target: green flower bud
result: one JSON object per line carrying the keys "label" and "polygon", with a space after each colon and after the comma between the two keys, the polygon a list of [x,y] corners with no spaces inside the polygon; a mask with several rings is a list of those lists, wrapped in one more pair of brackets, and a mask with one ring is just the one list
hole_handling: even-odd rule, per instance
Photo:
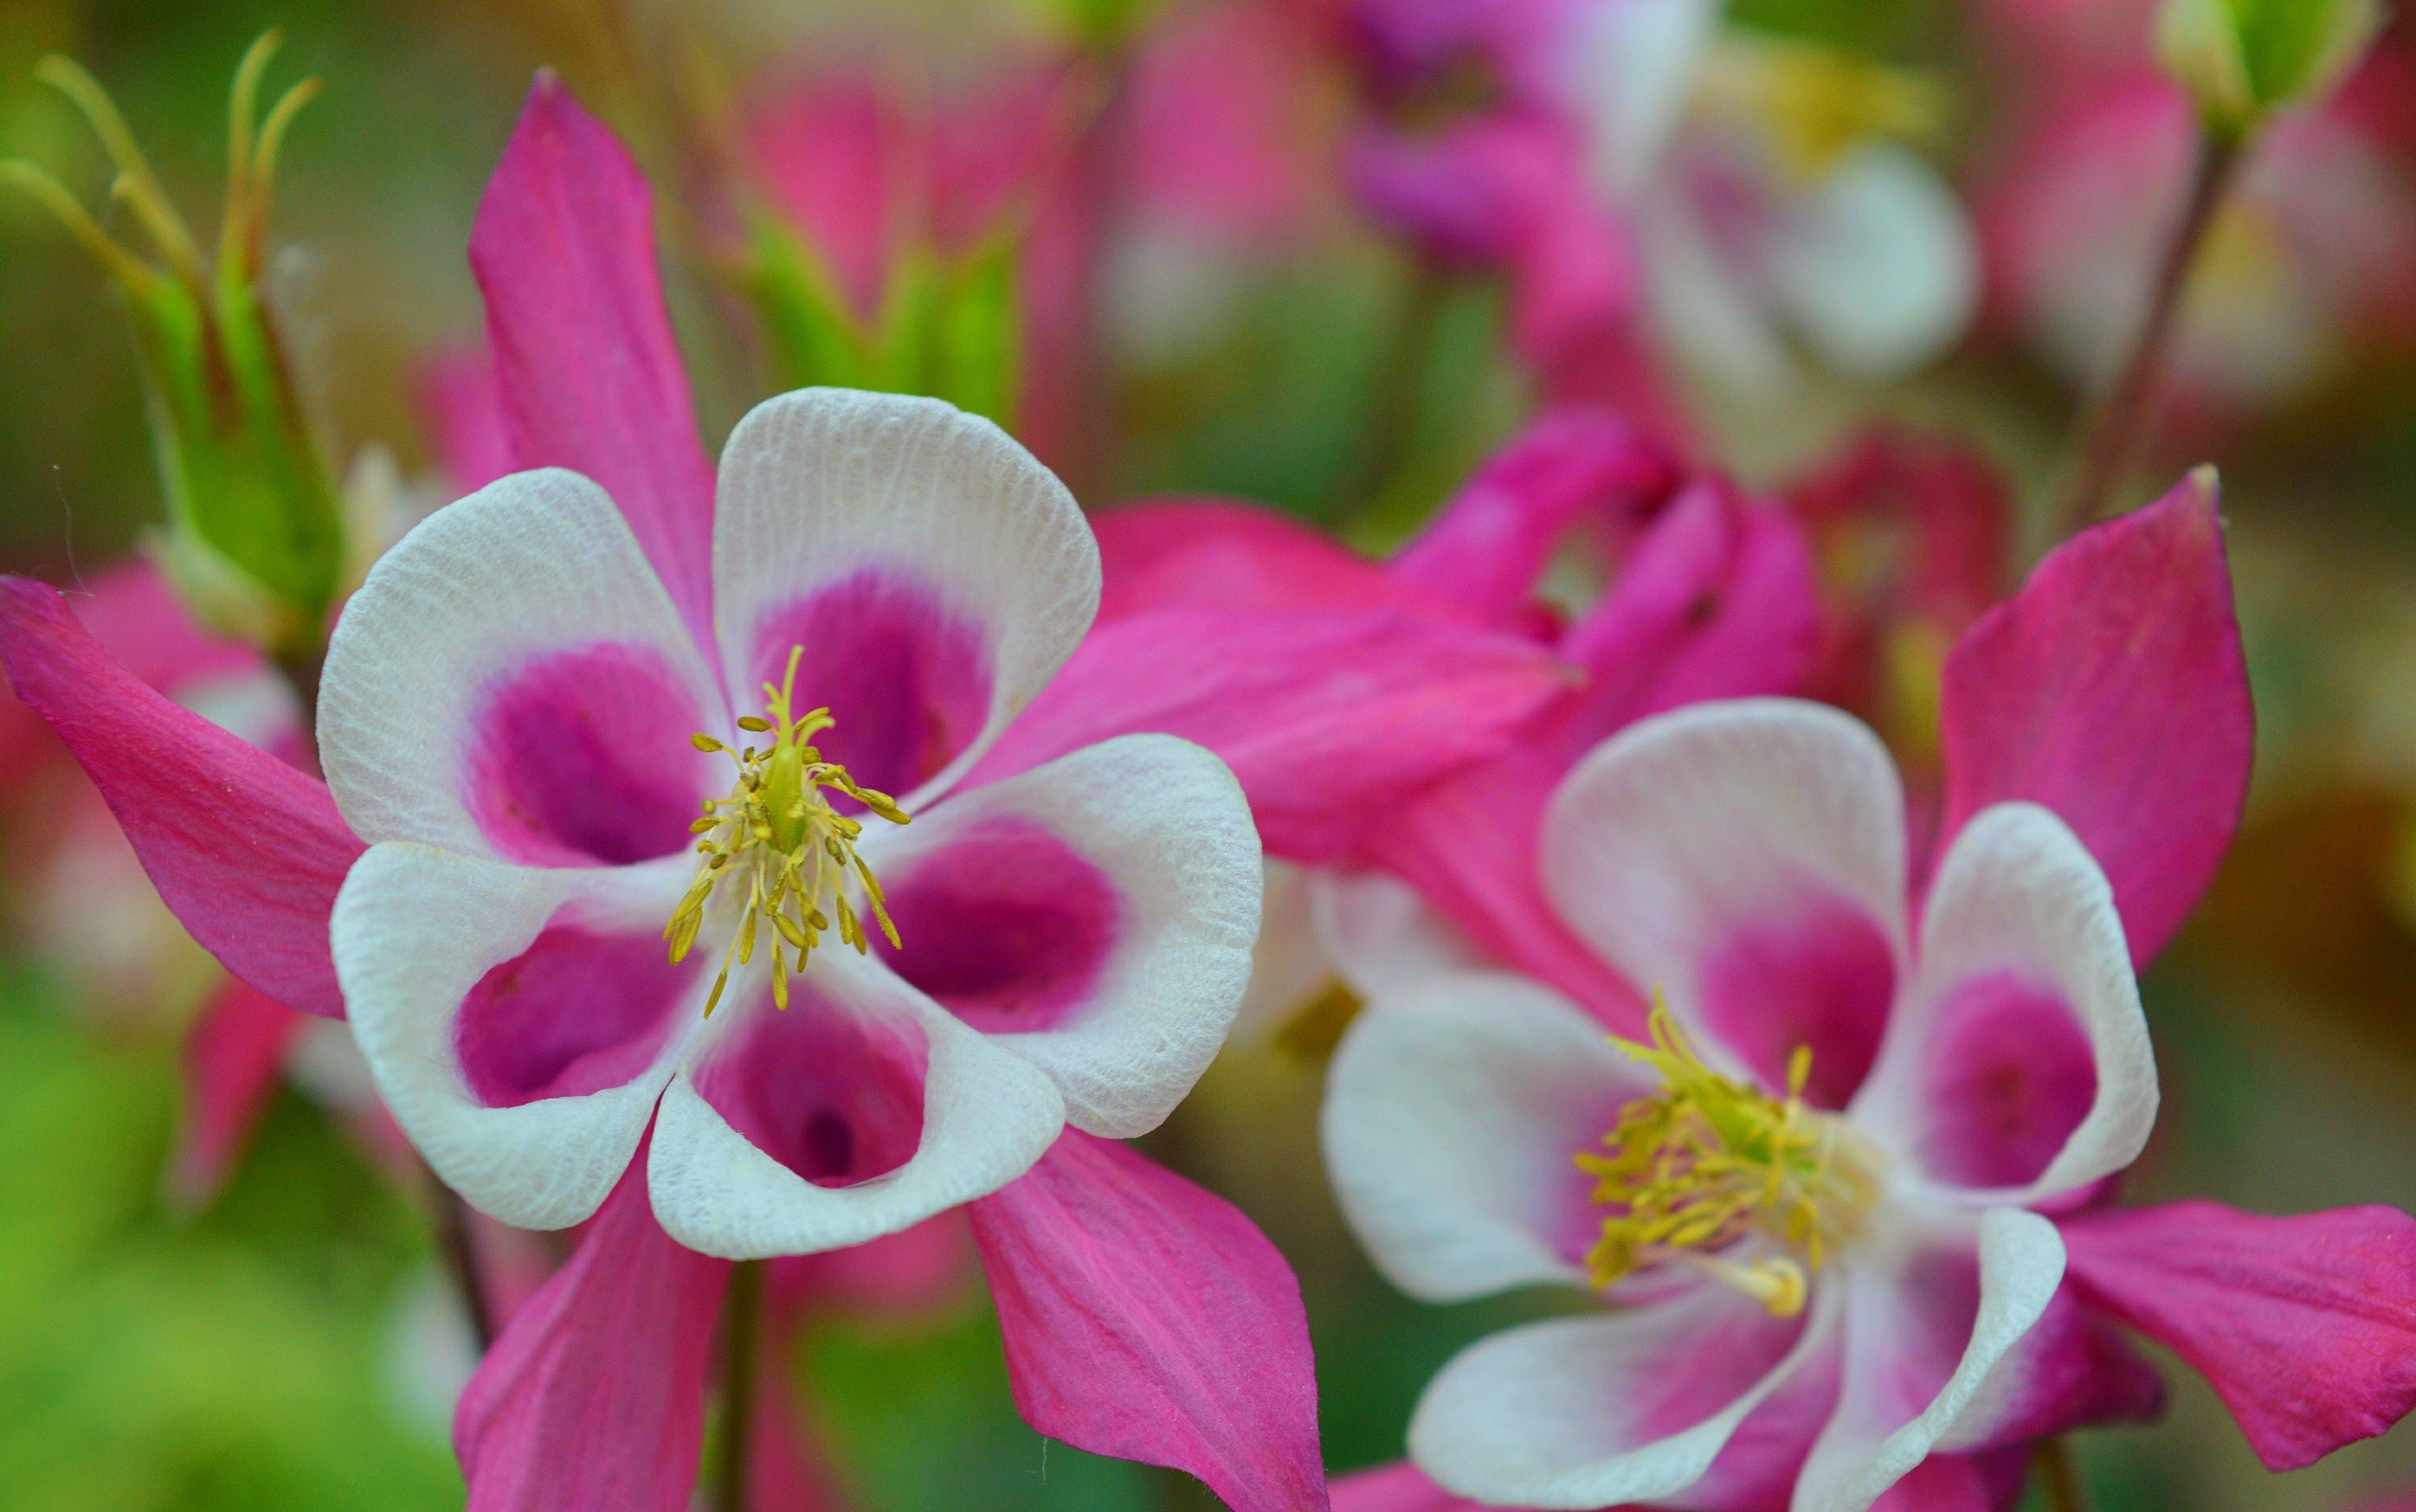
{"label": "green flower bud", "polygon": [[146,262],[109,234],[53,177],[29,162],[0,162],[0,176],[45,205],[98,260],[127,298],[143,376],[168,521],[151,548],[189,608],[209,627],[250,641],[282,661],[307,660],[318,654],[329,609],[344,588],[348,564],[344,508],[325,446],[300,397],[278,325],[260,291],[262,255],[277,157],[293,117],[318,90],[315,78],[293,86],[263,118],[255,112],[261,78],[279,38],[273,30],[255,42],[238,67],[232,91],[225,211],[214,258],[206,258],[174,209],[120,113],[92,75],[63,56],[43,59],[36,76],[63,93],[89,121],[116,170],[111,196],[126,204],[157,251],[159,262]]}
{"label": "green flower bud", "polygon": [[2166,0],[2158,19],[2157,46],[2165,68],[2189,91],[2210,133],[2231,145],[2246,142],[2276,109],[2323,98],[2362,57],[2384,21],[2380,0]]}

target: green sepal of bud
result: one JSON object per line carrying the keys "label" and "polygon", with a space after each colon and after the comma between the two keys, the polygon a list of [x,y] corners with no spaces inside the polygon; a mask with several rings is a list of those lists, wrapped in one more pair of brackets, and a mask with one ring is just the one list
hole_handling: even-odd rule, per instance
{"label": "green sepal of bud", "polygon": [[325,447],[299,392],[273,312],[262,297],[262,252],[276,161],[288,124],[317,89],[315,79],[292,87],[263,118],[255,111],[259,82],[279,38],[271,31],[251,47],[237,70],[231,101],[226,208],[213,266],[179,217],[114,105],[92,76],[65,57],[45,58],[36,74],[66,96],[90,122],[116,169],[111,195],[127,204],[155,247],[159,262],[145,262],[104,232],[56,180],[28,162],[0,163],[0,177],[41,202],[92,251],[123,292],[133,326],[167,517],[149,547],[198,621],[284,660],[317,654],[327,615],[344,587],[348,558],[344,507]]}
{"label": "green sepal of bud", "polygon": [[764,323],[779,378],[786,387],[826,385],[934,396],[1004,426],[1011,425],[1020,377],[1019,245],[1004,227],[952,259],[920,247],[903,255],[887,270],[881,307],[868,322],[851,307],[826,263],[795,231],[766,214],[756,218],[742,280]]}
{"label": "green sepal of bud", "polygon": [[2250,140],[2275,111],[2323,99],[2362,58],[2385,19],[2380,0],[2165,0],[2157,22],[2157,51],[2164,67],[2189,93],[2209,133],[2235,147]]}

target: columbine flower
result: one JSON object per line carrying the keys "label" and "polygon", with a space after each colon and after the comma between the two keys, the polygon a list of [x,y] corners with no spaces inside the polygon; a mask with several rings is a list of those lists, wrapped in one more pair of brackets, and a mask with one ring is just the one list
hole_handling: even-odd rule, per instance
{"label": "columbine flower", "polygon": [[[1915,931],[1909,919],[1902,803],[1884,748],[1863,726],[1823,706],[1772,701],[1706,705],[1639,724],[1581,763],[1546,814],[1545,879],[1562,916],[1630,981],[1663,988],[1648,1047],[1607,1038],[1578,1008],[1513,977],[1465,976],[1380,998],[1336,1055],[1324,1127],[1337,1192],[1378,1264],[1412,1294],[1438,1300],[1553,1280],[1592,1286],[1616,1311],[1513,1331],[1472,1348],[1430,1385],[1411,1429],[1412,1457],[1446,1489],[1506,1505],[1579,1507],[1678,1498],[1712,1474],[1722,1495],[1799,1480],[1798,1507],[1864,1507],[1936,1447],[1985,1444],[2028,1404],[1974,1403],[1985,1377],[2045,1313],[2063,1268],[2053,1223],[2031,1210],[2125,1167],[2143,1145],[2157,1104],[2152,1061],[2109,888],[2068,828],[2035,805],[1998,804],[1968,823],[1945,857]],[[1715,1469],[1731,1435],[1765,1403],[1768,1430]]]}
{"label": "columbine flower", "polygon": [[[1520,976],[1475,972],[1379,994],[1335,1059],[1323,1134],[1343,1207],[1382,1269],[1413,1295],[1445,1301],[1535,1283],[1585,1288],[1609,1309],[1503,1332],[1467,1350],[1429,1385],[1410,1430],[1417,1467],[1449,1491],[1496,1505],[1578,1508],[1619,1503],[1862,1509],[1907,1475],[1977,1493],[2026,1439],[2155,1408],[2157,1383],[2102,1320],[2141,1328],[2210,1374],[2269,1465],[2293,1466],[2389,1426],[2416,1403],[2416,1222],[2382,1207],[2267,1220],[2197,1203],[2125,1213],[2091,1207],[2148,1136],[2156,1078],[2132,974],[2195,899],[2237,817],[2248,756],[2245,689],[2208,484],[2195,480],[2159,506],[2080,537],[1962,638],[1946,676],[1947,799],[1939,861],[1917,897],[1895,771],[1871,731],[1835,709],[1775,699],[1698,706],[1636,725],[1585,758],[1544,816],[1542,877],[1555,912],[1624,980],[1660,995],[1648,1045],[1615,1039],[1566,997]],[[1369,1506],[1410,1483],[1399,1471],[1365,1486]]]}
{"label": "columbine flower", "polygon": [[[1721,31],[1716,0],[1600,0],[1557,7],[1503,0],[1471,7],[1374,0],[1353,13],[1378,93],[1406,112],[1411,127],[1371,134],[1354,169],[1363,191],[1379,210],[1447,253],[1478,250],[1512,265],[1531,313],[1530,352],[1558,344],[1547,332],[1571,317],[1597,325],[1637,301],[1622,283],[1636,282],[1662,343],[1683,361],[1747,396],[1786,388],[1799,372],[1786,344],[1800,339],[1831,369],[1861,379],[1897,377],[1926,365],[1959,336],[1976,303],[1978,261],[1964,214],[1940,176],[1905,144],[1933,136],[1943,111],[1939,87],[1928,81],[1810,44]],[[1478,113],[1429,131],[1434,108],[1451,105],[1472,70],[1496,93]],[[1628,252],[1600,249],[1604,214]]]}
{"label": "columbine flower", "polygon": [[[994,428],[934,401],[808,390],[758,407],[725,447],[714,517],[712,611],[720,658],[702,651],[618,510],[597,487],[568,472],[517,473],[441,512],[385,556],[349,607],[331,647],[321,708],[322,757],[340,810],[370,846],[333,914],[334,954],[353,1023],[394,1113],[442,1176],[506,1222],[549,1229],[584,1219],[612,1187],[663,1098],[651,1160],[657,1210],[682,1243],[727,1257],[821,1251],[891,1232],[1012,1180],[1052,1143],[1065,1120],[1125,1138],[1161,1119],[1220,1043],[1255,929],[1258,849],[1243,798],[1219,762],[1182,741],[1132,736],[944,803],[941,798],[1080,639],[1096,591],[1095,547],[1063,487]],[[848,1105],[819,1112],[817,1081]]]}

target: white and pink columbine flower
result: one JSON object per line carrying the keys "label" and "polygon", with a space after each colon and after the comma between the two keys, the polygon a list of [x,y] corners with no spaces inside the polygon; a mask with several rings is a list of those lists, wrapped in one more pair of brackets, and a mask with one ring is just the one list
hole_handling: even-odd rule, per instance
{"label": "white and pink columbine flower", "polygon": [[[2076,536],[1957,639],[1942,675],[1943,794],[1936,824],[1909,825],[1898,776],[1875,734],[1834,708],[1777,699],[1700,704],[1628,726],[1582,759],[1538,814],[1533,928],[1481,946],[1459,974],[1419,981],[1359,970],[1370,1002],[1334,1063],[1324,1142],[1342,1204],[1382,1270],[1417,1296],[1453,1300],[1531,1284],[1578,1287],[1608,1310],[1517,1329],[1477,1343],[1430,1384],[1410,1430],[1412,1459],[1336,1488],[1348,1512],[1455,1512],[1461,1506],[1861,1509],[1897,1485],[1899,1505],[2001,1505],[2018,1486],[2026,1444],[2076,1426],[2152,1415],[2162,1387],[2120,1331],[2153,1338],[2210,1380],[2266,1466],[2289,1470],[2389,1429],[2416,1406],[2416,1219],[2381,1205],[2269,1218],[2202,1202],[2117,1207],[2111,1179],[2137,1153],[2154,1115],[2157,1086],[2132,973],[2172,936],[2223,856],[2246,789],[2253,721],[2210,471],[2149,507]],[[1656,1003],[1650,1016],[1588,988],[1601,978]],[[1554,937],[1594,958],[1593,974],[1573,970]]]}
{"label": "white and pink columbine flower", "polygon": [[332,918],[333,954],[353,1024],[390,1108],[438,1173],[484,1211],[522,1227],[557,1228],[592,1215],[646,1138],[655,1213],[681,1243],[721,1257],[808,1253],[863,1242],[996,1190],[1029,1169],[1068,1124],[1111,1138],[1145,1132],[1181,1098],[1224,1040],[1258,923],[1260,849],[1241,791],[1214,756],[1170,736],[1125,736],[953,798],[950,789],[1082,638],[1099,592],[1096,546],[1063,485],[994,427],[932,400],[810,390],[765,402],[738,426],[721,457],[706,598],[659,577],[630,522],[595,483],[560,470],[513,474],[434,516],[385,557],[345,612],[327,658],[319,731],[329,788],[368,850],[351,871]]}
{"label": "white and pink columbine flower", "polygon": [[1868,728],[1825,705],[1750,699],[1699,706],[1642,723],[1597,749],[1563,785],[1545,821],[1545,884],[1564,921],[1623,975],[1660,991],[1653,1049],[1616,1042],[1577,1007],[1520,977],[1472,973],[1381,998],[1353,1030],[1335,1062],[1324,1134],[1337,1191],[1380,1267],[1413,1295],[1448,1301],[1545,1281],[1596,1287],[1612,1310],[1520,1327],[1472,1346],[1429,1385],[1410,1430],[1413,1459],[1447,1490],[1502,1505],[1579,1508],[1628,1503],[1729,1506],[1746,1485],[1793,1494],[1797,1508],[1863,1508],[1935,1450],[1982,1445],[2027,1408],[2016,1349],[2056,1295],[2065,1259],[2054,1224],[2035,1212],[2129,1165],[2156,1113],[2156,1078],[2121,923],[2106,876],[2064,823],[2035,804],[1999,803],[1962,827],[1916,916],[1909,904],[1904,803],[1888,753]]}

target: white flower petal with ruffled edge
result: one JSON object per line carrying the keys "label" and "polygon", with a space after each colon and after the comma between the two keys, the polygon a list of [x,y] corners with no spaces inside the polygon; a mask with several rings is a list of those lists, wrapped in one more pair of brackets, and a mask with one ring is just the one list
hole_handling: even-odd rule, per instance
{"label": "white flower petal with ruffled edge", "polygon": [[1582,1260],[1598,1222],[1588,1197],[1592,1182],[1572,1158],[1596,1148],[1627,1102],[1658,1090],[1657,1079],[1611,1045],[1598,1025],[1549,990],[1512,974],[1467,972],[1377,997],[1352,1024],[1331,1064],[1321,1128],[1329,1176],[1347,1219],[1379,1269],[1404,1292],[1427,1301],[1459,1301],[1530,1283],[1584,1284]]}
{"label": "white flower petal with ruffled edge", "polygon": [[[649,1157],[650,1191],[657,1218],[671,1235],[690,1249],[732,1260],[816,1253],[865,1243],[997,1190],[1031,1168],[1063,1131],[1065,1103],[1037,1068],[993,1044],[876,963],[833,947],[814,953],[786,1011],[773,1007],[759,966],[732,983],[726,1006],[663,1095]],[[907,1097],[857,1110],[844,1152],[828,1130],[850,1112],[797,1101],[795,1078],[782,1078],[778,1060],[749,1085],[747,1057],[778,1055],[783,1037],[835,1029],[887,1040],[893,1073],[901,1062],[921,1079]],[[866,1137],[919,1099],[919,1116],[862,1180],[844,1169]],[[834,1184],[805,1162],[836,1152]],[[756,1129],[755,1140],[732,1125],[733,1113]],[[734,1082],[726,1093],[710,1085],[726,1072]]]}
{"label": "white flower petal with ruffled edge", "polygon": [[[559,1229],[587,1218],[610,1191],[635,1150],[655,1103],[701,1013],[703,981],[661,964],[660,926],[687,883],[685,860],[620,869],[529,869],[406,842],[373,845],[354,866],[337,900],[330,924],[331,949],[353,1029],[387,1107],[438,1175],[483,1212],[519,1228]],[[599,992],[630,1012],[599,1025]],[[520,973],[491,977],[509,963],[534,961]]]}
{"label": "white flower petal with ruffled edge", "polygon": [[630,861],[679,848],[701,797],[729,785],[687,741],[695,731],[728,732],[722,694],[621,514],[598,486],[568,471],[543,470],[512,474],[433,515],[382,557],[347,606],[331,639],[318,707],[320,759],[344,819],[367,841],[415,840],[463,852],[530,861]]}
{"label": "white flower petal with ruffled edge", "polygon": [[1959,831],[1941,862],[1925,903],[1916,972],[1878,1067],[1853,1114],[1856,1123],[1904,1151],[1919,1147],[1923,1099],[1938,1092],[1923,1076],[1944,1048],[1958,989],[1998,981],[2029,990],[2031,1018],[1982,1029],[2020,1043],[1989,1047],[2036,1061],[2062,1024],[2038,1024],[2034,1015],[2061,1007],[2085,1041],[2095,1087],[2087,1111],[2036,1176],[2021,1185],[1961,1191],[1956,1200],[1986,1205],[2027,1205],[2127,1168],[2145,1146],[2159,1106],[2159,1089],[2151,1040],[2110,885],[2083,845],[2059,816],[2036,804],[2008,801],[1983,810]]}
{"label": "white flower petal with ruffled edge", "polygon": [[1309,900],[1319,940],[1345,983],[1364,999],[1372,999],[1446,974],[1485,969],[1489,962],[1465,936],[1407,884],[1389,875],[1376,872],[1340,873],[1321,871],[1313,874]]}
{"label": "white flower petal with ruffled edge", "polygon": [[1057,478],[995,425],[933,398],[809,388],[764,400],[738,423],[721,456],[714,545],[717,624],[735,708],[752,710],[763,681],[778,682],[792,643],[806,645],[797,691],[801,709],[829,704],[839,725],[820,743],[861,781],[920,806],[962,773],[1071,653],[1095,616],[1101,584],[1097,544],[1075,500]]}
{"label": "white flower petal with ruffled edge", "polygon": [[[1641,992],[1663,991],[1672,1015],[1701,1040],[1697,1049],[1724,1070],[1778,1077],[1796,1044],[1812,1045],[1815,1081],[1841,1067],[1835,1040],[1855,1058],[1845,1091],[1869,1068],[1905,959],[1905,829],[1900,787],[1887,750],[1865,726],[1831,707],[1791,699],[1758,698],[1699,704],[1634,724],[1584,756],[1554,795],[1545,817],[1540,862],[1546,891],[1566,921]],[[1763,977],[1806,1005],[1798,1021],[1777,1022],[1781,994],[1759,989]]]}
{"label": "white flower petal with ruffled edge", "polygon": [[1830,1344],[1838,1321],[1835,1286],[1817,1287],[1804,1315],[1778,1320],[1748,1296],[1707,1281],[1661,1301],[1608,1315],[1553,1320],[1506,1330],[1465,1349],[1427,1386],[1408,1430],[1411,1457],[1440,1486],[1487,1504],[1549,1509],[1586,1509],[1675,1498],[1701,1479],[1746,1417]]}
{"label": "white flower petal with ruffled edge", "polygon": [[1239,785],[1213,753],[1169,735],[1130,735],[1099,743],[1004,781],[952,796],[906,827],[867,833],[860,852],[882,884],[902,947],[883,953],[901,977],[1049,1075],[1065,1096],[1067,1121],[1092,1134],[1128,1139],[1154,1129],[1189,1090],[1224,1043],[1249,977],[1264,893],[1260,841]]}
{"label": "white flower petal with ruffled edge", "polygon": [[2053,1222],[2020,1209],[1996,1207],[1977,1220],[1977,1310],[1971,1321],[1968,1343],[1948,1370],[1933,1355],[1941,1287],[1920,1268],[1940,1242],[1911,1240],[1884,1259],[1858,1251],[1845,1265],[1844,1359],[1838,1407],[1800,1472],[1791,1512],[1864,1512],[1936,1448],[1951,1443],[1959,1418],[1983,1397],[1990,1373],[2041,1318],[2061,1280],[2066,1254]]}

